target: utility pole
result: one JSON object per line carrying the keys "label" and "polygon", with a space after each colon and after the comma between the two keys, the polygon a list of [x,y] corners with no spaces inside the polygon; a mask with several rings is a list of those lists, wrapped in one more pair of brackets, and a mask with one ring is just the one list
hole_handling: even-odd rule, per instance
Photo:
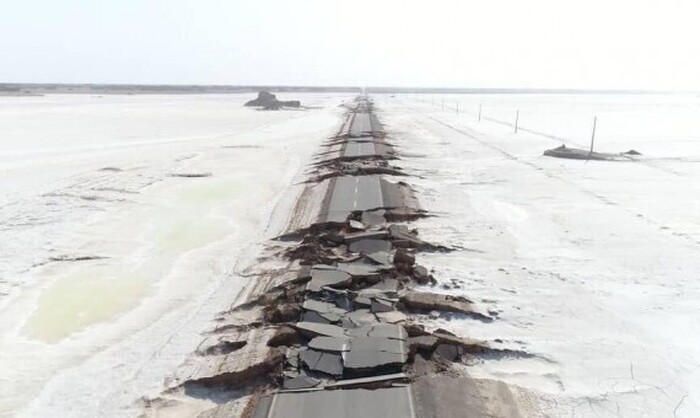
{"label": "utility pole", "polygon": [[593,122],[593,126],[592,131],[590,148],[589,155],[589,159],[593,152],[594,147],[594,143],[596,131],[597,121],[597,116],[594,116]]}

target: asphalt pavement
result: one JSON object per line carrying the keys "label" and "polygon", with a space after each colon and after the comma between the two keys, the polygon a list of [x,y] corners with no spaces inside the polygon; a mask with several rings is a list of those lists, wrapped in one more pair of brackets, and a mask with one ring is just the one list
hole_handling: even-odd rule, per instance
{"label": "asphalt pavement", "polygon": [[333,188],[326,215],[326,222],[345,222],[348,216],[354,211],[361,211],[379,208],[385,206],[382,190],[381,181],[381,177],[377,175],[370,175],[368,176],[345,176],[336,178],[331,184]]}
{"label": "asphalt pavement", "polygon": [[318,417],[331,418],[416,418],[415,414],[411,386],[403,386],[372,390],[361,389],[343,390],[320,390],[301,392],[278,393],[263,401],[267,403],[258,407],[253,418],[314,418]]}
{"label": "asphalt pavement", "polygon": [[364,156],[372,156],[377,155],[377,151],[374,142],[352,142],[347,142],[343,152],[342,156],[348,158],[352,158]]}
{"label": "asphalt pavement", "polygon": [[370,113],[364,112],[359,112],[354,115],[354,119],[350,128],[350,136],[354,137],[358,137],[365,136],[372,133],[372,119]]}

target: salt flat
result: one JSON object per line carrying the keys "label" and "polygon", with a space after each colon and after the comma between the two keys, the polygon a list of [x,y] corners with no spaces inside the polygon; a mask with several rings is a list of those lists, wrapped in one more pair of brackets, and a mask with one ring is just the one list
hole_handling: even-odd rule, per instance
{"label": "salt flat", "polygon": [[[422,238],[463,248],[451,253],[420,254],[419,262],[433,268],[444,292],[465,295],[499,315],[492,324],[457,317],[437,319],[438,325],[473,337],[496,341],[496,347],[513,350],[509,355],[494,356],[468,369],[473,376],[497,379],[535,391],[546,416],[697,417],[700,413],[700,284],[697,277],[700,270],[700,134],[695,123],[700,112],[700,98],[696,95],[444,95],[375,96],[382,120],[397,138],[404,154],[401,164],[421,178],[413,180],[424,208],[439,216],[416,222]],[[597,150],[611,153],[633,149],[645,154],[634,162],[605,162],[564,160],[541,156],[544,150],[562,144],[588,146],[593,115],[598,115]],[[513,123],[519,108],[521,127],[547,136],[520,131],[487,118]],[[478,122],[478,105],[482,105],[482,122]],[[462,288],[449,288],[455,280]]]}
{"label": "salt flat", "polygon": [[0,249],[0,416],[133,416],[138,414],[140,397],[158,393],[166,377],[196,346],[215,313],[228,307],[249,281],[243,270],[260,254],[259,245],[281,231],[299,189],[294,185],[319,142],[335,132],[342,110],[337,107],[346,97],[315,94],[297,94],[303,104],[319,107],[300,111],[263,112],[241,106],[251,95],[165,96],[88,96],[0,97],[0,226],[3,238]]}
{"label": "salt flat", "polygon": [[[491,324],[455,316],[436,319],[437,325],[513,351],[486,359],[468,369],[471,376],[498,379],[537,394],[539,407],[547,416],[697,416],[700,412],[700,314],[697,252],[700,246],[700,135],[694,126],[700,103],[696,95],[417,95],[375,95],[378,112],[397,145],[423,207],[437,216],[415,222],[423,239],[462,248],[452,253],[420,253],[418,262],[434,269],[442,292],[464,295],[499,316]],[[60,96],[0,98],[0,316],[0,416],[135,416],[141,411],[140,397],[159,395],[164,379],[194,350],[216,313],[228,307],[252,280],[246,267],[258,262],[262,243],[280,231],[300,188],[293,186],[318,145],[337,129],[342,111],[337,105],[352,96],[321,94],[295,94],[303,103],[322,107],[303,111],[261,112],[241,107],[247,95],[173,96]],[[635,149],[644,155],[630,162],[567,161],[541,156],[544,150],[562,144],[586,147],[594,114],[599,117],[597,150],[613,152]],[[510,125],[519,109],[521,130],[517,135]]]}

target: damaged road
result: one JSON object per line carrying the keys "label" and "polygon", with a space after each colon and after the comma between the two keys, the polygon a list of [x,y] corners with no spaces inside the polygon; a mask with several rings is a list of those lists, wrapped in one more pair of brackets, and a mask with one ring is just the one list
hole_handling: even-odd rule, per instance
{"label": "damaged road", "polygon": [[[301,271],[291,293],[305,295],[298,322],[289,325],[298,333],[294,339],[300,343],[288,347],[280,389],[257,402],[254,417],[336,416],[341,417],[401,417],[436,416],[424,406],[416,405],[413,366],[416,356],[443,364],[460,362],[489,347],[485,342],[460,339],[444,331],[429,332],[419,325],[410,325],[408,313],[416,310],[441,311],[474,315],[486,320],[492,319],[477,311],[470,301],[425,292],[417,293],[412,290],[415,284],[429,284],[435,281],[425,267],[416,265],[412,251],[438,248],[423,241],[404,224],[391,224],[425,216],[408,184],[391,180],[381,175],[367,175],[357,170],[338,170],[331,178],[316,179],[327,182],[327,195],[316,224],[301,234],[301,242],[286,255],[306,267]],[[372,103],[364,99],[360,101],[337,137],[344,138],[344,143],[330,143],[334,150],[320,154],[328,160],[315,164],[319,171],[338,167],[339,162],[359,167],[369,161],[385,163],[396,157],[372,110]],[[432,402],[442,408],[464,412],[460,406]],[[286,310],[278,304],[272,311]]]}
{"label": "damaged road", "polygon": [[[347,120],[311,169],[309,183],[326,193],[314,223],[280,238],[280,242],[292,242],[278,253],[289,261],[289,268],[272,274],[268,282],[257,295],[219,318],[219,328],[201,344],[197,357],[188,359],[188,363],[170,384],[174,391],[178,387],[236,391],[236,398],[206,412],[206,417],[242,416],[259,418],[336,417],[392,417],[482,416],[495,410],[486,404],[509,393],[507,387],[483,394],[464,369],[475,357],[491,350],[488,342],[454,335],[443,329],[428,329],[416,321],[417,315],[465,315],[486,322],[494,319],[467,298],[437,294],[428,289],[436,282],[428,269],[415,263],[417,251],[446,251],[450,249],[421,240],[416,230],[409,229],[407,222],[427,215],[420,207],[411,187],[389,174],[365,174],[360,167],[383,167],[409,177],[388,163],[398,158],[368,99],[362,96],[348,106]],[[460,382],[461,387],[448,382]]]}

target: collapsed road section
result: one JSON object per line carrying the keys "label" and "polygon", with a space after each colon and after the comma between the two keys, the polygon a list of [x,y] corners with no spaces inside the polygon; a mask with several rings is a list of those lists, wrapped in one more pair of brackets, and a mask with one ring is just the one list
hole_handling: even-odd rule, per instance
{"label": "collapsed road section", "polygon": [[309,173],[308,188],[296,206],[298,211],[308,210],[312,193],[320,194],[320,206],[306,225],[297,225],[277,240],[276,256],[288,261],[287,267],[263,274],[247,300],[219,317],[218,325],[168,384],[172,390],[216,399],[218,405],[197,416],[208,417],[244,416],[257,418],[354,417],[366,418],[520,416],[508,388],[504,384],[472,380],[465,365],[482,355],[495,355],[487,342],[474,340],[431,326],[426,319],[458,315],[488,322],[494,318],[465,297],[450,296],[428,291],[435,281],[426,267],[416,264],[415,253],[421,251],[447,251],[451,249],[420,239],[416,230],[409,227],[411,221],[429,215],[420,208],[409,183],[399,180],[411,177],[395,164],[400,158],[376,116],[371,100],[361,97],[350,104],[341,130],[324,145]]}

